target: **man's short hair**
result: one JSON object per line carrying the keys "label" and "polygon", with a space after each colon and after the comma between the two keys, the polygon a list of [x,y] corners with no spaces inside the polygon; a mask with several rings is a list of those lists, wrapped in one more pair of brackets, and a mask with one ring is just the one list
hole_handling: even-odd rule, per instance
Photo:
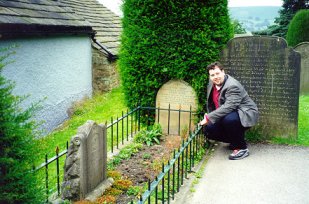
{"label": "man's short hair", "polygon": [[221,70],[225,69],[224,68],[222,64],[220,62],[216,61],[217,62],[214,62],[208,65],[207,67],[207,71],[215,69],[216,66]]}

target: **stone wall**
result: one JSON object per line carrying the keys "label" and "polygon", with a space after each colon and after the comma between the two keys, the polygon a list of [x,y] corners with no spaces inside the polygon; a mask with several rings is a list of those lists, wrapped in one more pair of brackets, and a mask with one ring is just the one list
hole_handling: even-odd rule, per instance
{"label": "stone wall", "polygon": [[92,76],[93,80],[92,84],[94,93],[95,92],[105,92],[109,91],[114,88],[119,86],[120,83],[119,76],[117,69],[117,63],[116,61],[112,62],[109,62],[107,58],[103,53],[98,50],[94,48],[92,48],[93,57],[92,58],[93,63],[92,72]]}

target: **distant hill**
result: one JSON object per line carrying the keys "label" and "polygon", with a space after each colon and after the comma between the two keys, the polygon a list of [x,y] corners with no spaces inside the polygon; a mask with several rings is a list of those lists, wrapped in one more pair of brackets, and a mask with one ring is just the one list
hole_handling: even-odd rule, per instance
{"label": "distant hill", "polygon": [[248,32],[257,31],[262,30],[267,28],[268,26],[273,24],[276,17],[280,17],[278,11],[283,7],[271,6],[255,6],[253,7],[229,7],[229,9],[230,15],[232,19],[236,19],[243,24],[243,26],[246,30]]}

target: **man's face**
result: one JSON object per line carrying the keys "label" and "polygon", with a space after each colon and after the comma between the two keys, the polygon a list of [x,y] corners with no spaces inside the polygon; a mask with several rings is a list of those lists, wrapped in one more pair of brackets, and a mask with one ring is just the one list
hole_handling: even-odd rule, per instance
{"label": "man's face", "polygon": [[210,79],[214,84],[219,86],[223,84],[224,80],[225,73],[224,70],[220,70],[220,68],[216,66],[215,65],[215,69],[213,69],[209,70],[209,75]]}

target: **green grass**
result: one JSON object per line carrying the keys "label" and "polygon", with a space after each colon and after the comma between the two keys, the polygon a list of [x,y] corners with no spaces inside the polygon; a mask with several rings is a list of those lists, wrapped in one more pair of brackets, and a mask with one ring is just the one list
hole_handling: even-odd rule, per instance
{"label": "green grass", "polygon": [[298,132],[298,136],[296,139],[282,138],[274,138],[270,141],[277,144],[302,145],[303,146],[309,146],[309,99],[309,95],[301,95],[299,99],[299,109]]}
{"label": "green grass", "polygon": [[98,123],[98,124],[107,122],[107,124],[111,124],[111,118],[112,116],[114,121],[116,118],[121,116],[122,112],[126,113],[127,109],[124,99],[124,95],[121,87],[113,89],[111,92],[104,94],[98,94],[94,95],[91,99],[86,99],[73,106],[74,111],[72,117],[68,120],[63,123],[63,125],[39,141],[39,151],[42,153],[39,159],[40,163],[44,162],[45,154],[50,158],[55,155],[56,147],[59,147],[60,152],[66,149],[66,141],[70,141],[70,138],[76,134],[78,127],[84,124],[88,120],[92,120]]}

